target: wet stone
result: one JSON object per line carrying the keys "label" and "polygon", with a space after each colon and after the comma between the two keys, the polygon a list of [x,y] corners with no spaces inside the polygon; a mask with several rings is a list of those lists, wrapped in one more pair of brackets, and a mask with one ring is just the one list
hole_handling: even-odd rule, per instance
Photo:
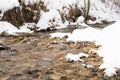
{"label": "wet stone", "polygon": [[82,76],[89,76],[90,72],[90,71],[84,68],[80,70],[78,74]]}
{"label": "wet stone", "polygon": [[61,78],[61,76],[59,75],[52,74],[54,75],[50,75],[50,78],[54,80],[60,80]]}
{"label": "wet stone", "polygon": [[0,51],[5,50],[10,50],[11,48],[7,46],[5,46],[1,44],[0,45]]}
{"label": "wet stone", "polygon": [[55,79],[51,79],[48,75],[44,75],[42,79],[43,80],[53,80]]}
{"label": "wet stone", "polygon": [[0,57],[5,58],[13,57],[18,55],[18,51],[14,49],[10,49],[12,50],[3,51],[0,53]]}
{"label": "wet stone", "polygon": [[40,70],[32,70],[34,71],[29,71],[26,73],[34,78],[38,78],[40,76],[36,73]]}
{"label": "wet stone", "polygon": [[59,50],[66,50],[67,48],[67,46],[65,45],[59,45],[61,46],[58,45]]}

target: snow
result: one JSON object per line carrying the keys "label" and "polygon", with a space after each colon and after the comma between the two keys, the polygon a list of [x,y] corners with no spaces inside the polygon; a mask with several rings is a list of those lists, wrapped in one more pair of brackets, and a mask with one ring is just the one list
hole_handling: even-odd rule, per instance
{"label": "snow", "polygon": [[74,30],[71,36],[68,37],[68,40],[71,40],[77,42],[75,41],[80,41],[84,40],[87,41],[85,40],[92,41],[96,41],[96,45],[97,44],[103,45],[102,46],[97,52],[102,58],[103,56],[103,59],[104,63],[99,67],[103,69],[104,68],[105,68],[105,72],[107,76],[112,76],[116,74],[115,70],[116,71],[118,69],[120,69],[120,56],[119,58],[120,54],[119,55],[120,51],[120,37],[119,39],[120,33],[120,21],[115,22],[117,23],[111,25],[107,27],[102,30],[98,30],[91,28],[87,28],[83,30]]}
{"label": "snow", "polygon": [[5,11],[9,11],[7,10],[11,9],[15,7],[18,7],[19,5],[19,4],[18,0],[0,0],[0,11],[4,12]]}
{"label": "snow", "polygon": [[9,10],[15,8],[13,7],[18,7],[20,5],[18,1],[19,0],[0,0],[0,11],[1,11],[0,15],[0,19],[1,19],[4,13],[5,12]]}
{"label": "snow", "polygon": [[88,25],[84,23],[85,18],[82,16],[78,17],[78,18],[76,22],[78,23],[76,24],[82,27],[88,27]]}
{"label": "snow", "polygon": [[35,23],[25,23],[24,25],[20,26],[20,28],[18,32],[21,33],[19,32],[24,33],[32,33],[34,32],[29,29],[32,28],[33,29],[35,25]]}
{"label": "snow", "polygon": [[37,3],[38,3],[42,0],[22,0],[25,4],[26,5]]}
{"label": "snow", "polygon": [[51,35],[51,38],[57,37],[64,38],[62,37],[67,36],[71,35],[71,33],[67,33],[55,32],[57,33],[53,33],[49,34]]}
{"label": "snow", "polygon": [[67,61],[79,61],[83,62],[84,60],[80,58],[83,57],[88,57],[88,55],[84,53],[74,54],[68,53],[66,56]]}
{"label": "snow", "polygon": [[[113,21],[119,20],[120,17],[119,12],[120,14],[119,6],[114,4],[114,2],[112,1],[108,1],[105,3],[101,2],[103,1],[97,0],[91,0],[90,13],[88,13],[92,16],[96,17],[97,20],[95,21],[98,22],[102,20],[106,20],[111,21],[115,20]],[[62,11],[62,12],[67,14],[69,9],[70,9],[70,5],[71,6],[74,8],[76,4],[81,10],[84,8],[84,0],[63,0],[65,1],[59,0],[41,0],[42,1],[44,2],[44,5],[46,5],[47,9],[52,10],[50,9],[54,9],[57,10]],[[29,5],[31,3],[40,2],[40,0],[30,0],[25,0],[27,3],[27,5],[29,1]],[[65,13],[64,11],[65,8]],[[109,16],[110,15],[112,16]]]}
{"label": "snow", "polygon": [[0,21],[0,34],[5,33],[6,33],[10,35],[18,35],[15,33],[30,33],[34,32],[28,29],[29,26],[25,25],[24,25],[19,28],[21,29],[19,29],[11,24],[12,23],[9,23],[5,21]]}
{"label": "snow", "polygon": [[[43,15],[40,18],[40,19],[37,25],[39,27],[39,31],[41,29],[45,29],[51,26],[54,26],[58,24],[59,26],[60,27],[56,26],[57,27],[58,27],[57,29],[64,27],[62,26],[67,27],[68,23],[66,24],[62,23],[61,16],[60,18],[60,13],[63,13],[64,16],[69,16],[69,13],[68,13],[71,7],[70,7],[71,5],[74,10],[76,4],[77,6],[82,12],[83,14],[84,12],[83,13],[84,9],[83,11],[84,7],[85,9],[84,0],[63,0],[65,1],[59,0],[40,0],[44,2],[44,4],[49,11],[50,12],[44,12],[40,13]],[[120,9],[119,5],[115,5],[113,1],[108,1],[105,3],[104,3],[100,0],[91,0],[90,10],[89,14],[91,17],[95,17],[97,19],[94,21],[90,20],[89,19],[88,24],[101,23],[103,21],[115,21],[120,20],[120,12],[119,7]],[[81,16],[77,18],[76,22],[74,22],[75,26],[77,24],[81,26],[87,27],[89,26],[84,23],[84,18],[82,14]],[[39,0],[34,0],[36,1],[30,0],[25,0],[26,2],[26,4],[32,3],[39,2]],[[55,18],[56,20],[54,24],[49,22],[52,18]],[[71,24],[73,24],[72,22]],[[57,17],[59,18],[56,18]]]}
{"label": "snow", "polygon": [[[119,6],[114,4],[114,2],[112,1],[108,1],[105,3],[101,2],[103,1],[97,0],[91,0],[90,11],[89,15],[94,16],[92,17],[96,17],[96,21],[94,22],[99,22],[103,20],[111,21],[115,21],[120,19],[120,13]],[[65,0],[63,1],[59,0],[55,1],[51,0],[47,1],[49,0],[45,0],[45,2],[47,6],[48,9],[54,9],[62,11],[62,8],[66,6],[66,7],[70,8],[67,6],[71,5],[74,9],[75,4],[78,4],[76,5],[80,8],[79,9],[83,10],[81,9],[85,7],[84,4],[84,0]]]}
{"label": "snow", "polygon": [[81,65],[87,68],[94,68],[94,66],[87,64],[83,64]]}
{"label": "snow", "polygon": [[59,12],[53,9],[53,10],[48,11],[50,12],[43,12],[42,10],[41,15],[41,17],[37,24],[37,27],[40,28],[36,30],[47,29],[49,27],[53,27],[60,26],[62,23],[61,18]]}
{"label": "snow", "polygon": [[56,29],[60,29],[65,28],[69,25],[69,22],[67,20],[59,26],[56,26]]}
{"label": "snow", "polygon": [[[22,0],[25,4],[26,5],[37,3],[41,2],[42,1],[46,7],[49,11],[47,12],[45,12],[41,10],[41,15],[39,20],[37,24],[38,30],[44,29],[46,30],[47,28],[52,26],[57,27],[57,29],[65,27],[69,24],[69,21],[65,21],[65,23],[62,22],[60,14],[62,14],[65,16],[63,17],[68,16],[70,15],[68,13],[72,6],[73,9],[77,6],[81,11],[83,14],[77,18],[76,22],[74,23],[79,25],[82,26],[87,27],[89,26],[84,23],[84,18],[83,16],[84,12],[83,12],[85,7],[84,2],[84,0],[64,0],[64,1],[62,0]],[[96,18],[96,20],[94,21],[89,20],[88,23],[90,24],[91,22],[91,24],[99,22],[97,23],[99,23],[103,20],[112,21],[120,20],[120,12],[119,7],[120,9],[119,2],[118,5],[114,3],[114,2],[110,0],[105,3],[104,3],[100,0],[91,0],[90,11],[89,15]],[[15,7],[19,7],[20,4],[19,4],[18,0],[0,0],[0,11],[3,11],[0,14],[0,19],[3,16],[4,12],[14,8]],[[55,21],[54,22],[50,21],[52,22],[49,21],[52,20],[55,19]],[[115,1],[118,2],[120,1]]]}
{"label": "snow", "polygon": [[0,21],[0,34],[4,33],[2,32],[10,34],[15,34],[16,31],[17,33],[18,29],[16,27],[9,23],[4,21]]}
{"label": "snow", "polygon": [[26,4],[25,5],[31,4],[38,3],[41,1],[45,3],[44,4],[48,7],[46,8],[50,10],[51,9],[62,10],[63,6],[68,6],[76,3],[77,0],[63,0],[65,1],[59,0],[24,0],[22,1]]}
{"label": "snow", "polygon": [[74,3],[77,3],[77,0],[63,0],[65,1],[59,0],[43,0],[45,4],[47,7],[47,9],[51,10],[49,9],[54,9],[62,11],[63,7],[69,7],[71,4],[72,6],[76,4]]}
{"label": "snow", "polygon": [[105,71],[108,76],[113,76],[111,75],[115,74],[116,69],[120,69],[120,56],[119,58],[120,54],[119,55],[120,51],[120,37],[119,39],[120,33],[120,21],[117,21],[116,23],[109,26],[105,28],[101,31],[101,34],[97,41],[97,43],[101,44],[102,45],[101,50],[100,48],[97,52],[100,56],[104,57],[103,59],[104,63],[102,64],[100,68],[106,68],[106,69]]}
{"label": "snow", "polygon": [[73,42],[82,41],[95,41],[96,38],[99,31],[99,30],[89,27],[88,28],[82,29],[77,29],[72,32],[72,35],[69,36],[67,40],[68,41],[75,41]]}
{"label": "snow", "polygon": [[[111,1],[113,0],[109,0],[104,3],[100,0],[91,0],[90,9],[89,15],[96,18],[96,19],[97,20],[88,22],[89,24],[92,23],[98,23],[102,21],[102,20],[111,21],[115,21],[120,20],[120,12],[119,8],[120,8],[117,4],[116,6],[113,1],[115,0]],[[78,5],[80,9],[83,8],[84,8],[84,0],[79,0]],[[119,4],[119,1],[118,2]]]}
{"label": "snow", "polygon": [[67,25],[75,25],[79,28],[83,28],[90,27],[85,23],[84,22],[85,18],[83,16],[79,16],[75,22],[69,22],[71,23]]}
{"label": "snow", "polygon": [[[41,11],[41,16],[39,22],[38,20],[37,26],[40,28],[37,30],[46,29],[51,26],[53,26],[57,27],[57,29],[64,27],[67,27],[68,24],[62,23],[61,16],[60,17],[61,12],[64,16],[69,16],[69,14],[68,13],[71,7],[70,7],[71,5],[74,10],[76,4],[77,6],[82,12],[82,14],[84,10],[83,10],[85,6],[84,4],[84,0],[63,0],[65,1],[59,0],[23,0],[23,1],[26,5],[40,2],[41,1],[43,2],[46,7],[49,11],[50,12],[45,12]],[[88,24],[101,23],[103,21],[115,21],[120,20],[120,12],[119,7],[120,9],[119,5],[115,5],[113,1],[110,1],[112,0],[105,2],[107,3],[104,3],[100,0],[91,0],[90,10],[89,14],[91,17],[95,17],[97,19],[94,21],[90,20],[89,19]],[[75,24],[79,24],[81,26],[86,26],[84,27],[88,26],[87,27],[89,26],[87,25],[83,22],[82,22],[84,18],[83,15],[83,14],[79,17],[78,17],[75,23]],[[57,20],[53,23],[48,22],[52,19],[54,18]],[[56,25],[58,26],[55,26]]]}

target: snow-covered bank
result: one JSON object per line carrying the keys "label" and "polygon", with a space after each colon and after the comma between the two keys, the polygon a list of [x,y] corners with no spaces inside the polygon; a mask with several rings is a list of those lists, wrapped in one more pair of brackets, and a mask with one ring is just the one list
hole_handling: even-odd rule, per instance
{"label": "snow-covered bank", "polygon": [[4,33],[11,34],[16,34],[14,33],[18,31],[18,29],[16,27],[11,24],[7,22],[0,22],[0,34]]}
{"label": "snow-covered bank", "polygon": [[[75,29],[71,35],[68,35],[68,39],[66,40],[76,41],[74,42],[79,41],[95,41],[97,45],[98,44],[102,46],[102,48],[101,46],[97,52],[99,55],[99,56],[103,57],[103,59],[104,63],[100,66],[101,69],[105,69],[105,71],[104,71],[106,75],[110,77],[116,74],[117,69],[120,69],[120,53],[119,55],[120,51],[120,37],[119,39],[120,33],[120,21],[117,21],[117,22],[101,30],[97,30],[93,28],[86,28],[82,30],[77,29],[76,31]],[[60,32],[59,34],[57,35],[60,35]],[[62,34],[63,37],[63,34],[63,33],[61,33]],[[66,34],[66,33],[64,34],[65,36]]]}
{"label": "snow-covered bank", "polygon": [[99,0],[91,0],[90,11],[90,13],[89,14],[97,19],[93,22],[100,22],[104,20],[105,21],[113,21],[120,20],[120,12],[119,8],[120,8],[119,6],[115,4],[114,0],[108,0],[104,2],[103,2]]}
{"label": "snow-covered bank", "polygon": [[[90,11],[89,15],[95,17],[96,17],[96,23],[98,20],[98,22],[102,20],[114,21],[115,19],[115,21],[119,19],[120,17],[119,12],[120,14],[119,5],[116,5],[114,1],[110,0],[108,1],[102,2],[102,0],[91,0],[90,7]],[[84,0],[65,0],[63,1],[59,0],[55,1],[51,0],[45,0],[43,1],[44,3],[47,7],[47,9],[51,10],[49,9],[54,9],[62,11],[63,9],[63,13],[69,12],[67,11],[69,11],[71,5],[73,8],[77,7],[74,5],[78,5],[77,6],[80,10],[83,10],[84,7],[85,9]],[[65,12],[64,11],[64,7],[65,8]]]}
{"label": "snow-covered bank", "polygon": [[[22,2],[23,3],[19,3],[18,0],[10,0],[12,1],[6,0],[0,0],[0,16],[1,20],[2,18],[6,13],[5,14],[3,13],[16,7],[19,7],[17,12],[22,11],[21,14],[20,19],[21,21],[15,21],[17,22],[11,21],[14,17],[11,16],[15,16],[9,13],[12,13],[10,12],[7,13],[7,17],[9,17],[9,15],[11,15],[10,19],[5,17],[3,20],[6,19],[4,20],[8,21],[14,25],[14,24],[18,25],[17,27],[18,27],[24,23],[24,21],[26,22],[33,21],[33,22],[35,21],[38,28],[40,28],[36,30],[46,29],[45,30],[50,27],[55,28],[57,27],[57,29],[60,28],[66,27],[71,23],[75,23],[75,25],[79,24],[81,26],[87,26],[84,22],[84,17],[83,17],[85,12],[84,10],[85,8],[84,0],[63,0],[65,1],[59,0],[56,1],[52,0],[21,0]],[[103,0],[90,0],[91,3],[90,4],[89,20],[88,21],[89,24],[98,23],[102,23],[102,21],[116,21],[120,19],[120,12],[119,7],[120,9],[119,2],[118,4],[116,3],[120,1],[116,1],[114,2],[111,0],[103,2],[101,1]],[[27,14],[23,11],[27,11],[26,10],[30,12]],[[27,17],[29,19],[25,20],[23,19],[27,18],[24,16],[26,15]],[[15,13],[16,13],[16,9],[15,9]],[[33,4],[38,3],[35,5]],[[24,5],[25,3],[26,7]],[[22,14],[23,14],[24,14],[23,17]],[[23,20],[22,24],[21,22]],[[19,23],[20,23],[19,26],[18,24]],[[15,19],[18,20],[17,18]],[[16,15],[18,14],[14,14]],[[83,18],[81,18],[82,16]],[[94,21],[93,19],[94,17]],[[33,17],[30,17],[31,16]],[[8,19],[10,20],[7,20]]]}
{"label": "snow-covered bank", "polygon": [[96,52],[101,56],[105,58],[103,58],[104,62],[100,67],[101,68],[106,68],[106,69],[105,71],[108,76],[111,76],[117,73],[114,72],[118,69],[120,69],[120,53],[119,55],[120,51],[120,21],[115,22],[117,23],[111,25],[107,27],[102,30],[100,35],[99,36],[97,40],[98,43],[102,45],[102,47]]}
{"label": "snow-covered bank", "polygon": [[96,38],[99,31],[99,30],[89,27],[90,28],[81,29],[77,29],[73,31],[71,36],[68,37],[67,41],[75,41],[73,42],[82,41],[95,41]]}
{"label": "snow-covered bank", "polygon": [[15,33],[31,33],[34,32],[29,29],[27,28],[30,26],[25,25],[21,26],[20,29],[17,28],[11,24],[5,21],[1,21],[0,24],[0,36],[1,34],[5,35],[3,34],[12,35],[18,35]]}
{"label": "snow-covered bank", "polygon": [[0,19],[3,17],[4,13],[5,12],[9,10],[15,8],[13,7],[18,7],[20,5],[18,1],[19,0],[0,0]]}
{"label": "snow-covered bank", "polygon": [[[44,1],[44,5],[46,5],[48,10],[50,10],[49,12],[46,12],[42,15],[46,14],[47,19],[48,19],[46,22],[42,21],[42,24],[41,21],[42,20],[45,20],[43,19],[45,18],[41,17],[38,23],[39,24],[38,27],[40,27],[42,30],[43,28],[43,25],[46,30],[46,28],[50,27],[48,21],[51,21],[51,17],[50,19],[49,16],[47,16],[48,15],[57,15],[55,16],[59,18],[59,22],[61,22],[61,24],[58,25],[61,27],[62,27],[61,25],[65,23],[62,23],[62,19],[61,19],[59,15],[58,17],[58,14],[61,15],[60,13],[62,13],[65,20],[70,17],[71,19],[67,21],[70,22],[71,22],[72,19],[76,18],[75,25],[79,24],[83,26],[86,26],[85,22],[84,24],[84,19],[81,19],[83,20],[79,22],[79,19],[80,21],[81,17],[79,17],[84,15],[84,10],[85,6],[84,4],[84,0],[67,0],[63,1],[59,0],[55,1],[51,0],[44,0],[43,3]],[[120,8],[119,6],[113,3],[113,1],[108,1],[104,3],[102,1],[98,0],[91,0],[90,6],[90,10],[89,14],[90,16],[95,18],[95,20],[94,21],[90,20],[88,22],[89,24],[98,23],[102,23],[102,21],[115,21],[120,19],[120,12],[119,8]],[[79,9],[81,12],[82,13],[78,13],[75,11]],[[54,9],[54,11],[52,11],[55,14],[51,14],[51,11],[52,10]],[[77,14],[81,15],[78,17],[74,16]],[[54,24],[50,24],[53,25],[54,27]],[[44,25],[46,24],[46,25],[45,27]],[[70,9],[72,8],[73,10]],[[59,14],[58,12],[59,10]],[[68,23],[67,25],[69,25]],[[56,25],[55,27],[57,27]]]}

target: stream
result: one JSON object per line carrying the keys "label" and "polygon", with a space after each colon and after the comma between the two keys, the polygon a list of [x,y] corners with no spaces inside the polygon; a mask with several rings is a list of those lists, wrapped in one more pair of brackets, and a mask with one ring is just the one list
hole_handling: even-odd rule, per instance
{"label": "stream", "polygon": [[[99,55],[95,53],[91,54],[89,54],[89,50],[92,49],[98,49],[98,46],[93,42],[86,42],[84,41],[76,43],[71,42],[67,42],[66,39],[66,38],[59,39],[61,38],[49,38],[49,34],[55,32],[71,32],[75,29],[79,29],[76,27],[71,26],[71,27],[63,29],[61,29],[53,31],[40,32],[36,33],[38,34],[37,36],[23,37],[1,37],[0,43],[0,45],[8,49],[2,50],[0,50],[0,80],[96,80],[107,79],[111,80],[111,79],[111,78],[105,77],[104,74],[103,70],[99,69],[99,67],[102,63],[103,62],[101,57],[99,57]],[[69,53],[77,54],[81,52],[82,53],[88,54],[90,56],[87,58],[83,57],[81,58],[85,61],[83,62],[71,62],[67,61],[65,57]],[[86,65],[93,65],[93,67],[89,67]],[[113,77],[112,79],[115,80],[117,80],[116,77]],[[101,25],[103,26],[102,28],[106,26],[107,25]]]}

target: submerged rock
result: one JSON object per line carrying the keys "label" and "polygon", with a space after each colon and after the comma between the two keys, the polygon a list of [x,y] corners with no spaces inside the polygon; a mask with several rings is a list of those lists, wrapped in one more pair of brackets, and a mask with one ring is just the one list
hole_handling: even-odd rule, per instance
{"label": "submerged rock", "polygon": [[7,50],[12,49],[10,47],[2,45],[1,43],[0,45],[0,51],[3,50]]}

